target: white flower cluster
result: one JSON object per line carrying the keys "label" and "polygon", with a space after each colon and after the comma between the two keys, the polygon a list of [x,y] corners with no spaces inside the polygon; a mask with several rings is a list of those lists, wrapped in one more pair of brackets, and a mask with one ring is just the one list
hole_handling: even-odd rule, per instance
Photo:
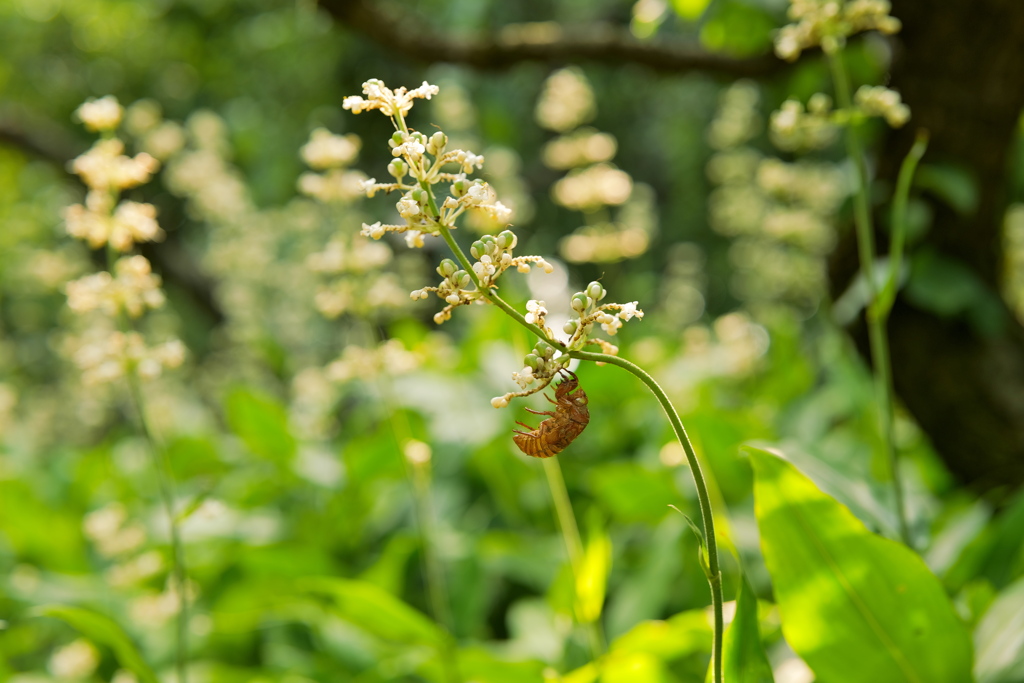
{"label": "white flower cluster", "polygon": [[855,101],[861,111],[868,116],[880,116],[885,118],[888,124],[894,128],[902,127],[910,118],[910,109],[906,104],[902,103],[900,93],[883,86],[863,86],[855,93]]}
{"label": "white flower cluster", "polygon": [[98,272],[68,283],[66,287],[69,308],[78,314],[98,310],[114,318],[122,312],[133,318],[138,318],[147,308],[152,309],[160,308],[166,300],[160,287],[161,281],[158,275],[153,274],[149,261],[140,255],[119,258],[115,265],[116,278],[106,271]]}
{"label": "white flower cluster", "polygon": [[435,287],[426,287],[413,291],[410,295],[413,300],[426,299],[430,293],[434,293],[448,304],[434,316],[434,321],[439,324],[450,319],[453,309],[459,306],[475,303],[487,303],[483,292],[495,286],[498,277],[512,266],[522,273],[529,272],[534,264],[548,273],[553,272],[553,266],[540,256],[513,256],[513,250],[517,243],[517,236],[509,229],[496,236],[484,235],[472,244],[470,253],[475,260],[472,267],[478,287],[470,273],[462,269],[451,259],[444,259],[436,270],[444,279]]}
{"label": "white flower cluster", "polygon": [[819,92],[810,98],[806,110],[800,101],[790,99],[785,101],[780,108],[771,114],[769,132],[773,144],[786,151],[802,151],[826,148],[838,138],[838,128],[833,118],[831,99]]}
{"label": "white flower cluster", "polygon": [[111,131],[117,128],[123,116],[123,110],[115,97],[109,95],[99,99],[89,99],[78,108],[75,113],[89,131],[96,132],[102,132]]}
{"label": "white flower cluster", "polygon": [[397,116],[404,117],[412,108],[414,99],[418,98],[429,99],[439,91],[437,86],[428,84],[425,80],[420,87],[411,90],[401,87],[393,91],[385,86],[380,79],[370,79],[363,84],[363,93],[368,97],[351,96],[343,99],[343,108],[351,110],[355,115],[369,110],[380,109],[385,115],[393,118]]}
{"label": "white flower cluster", "polygon": [[[375,78],[362,84],[366,99],[356,96],[345,98],[343,107],[357,113],[377,108],[393,120],[396,130],[388,142],[394,158],[387,170],[396,182],[378,183],[374,177],[364,182],[361,187],[368,197],[372,197],[379,191],[404,193],[395,206],[406,224],[363,224],[363,234],[378,240],[388,232],[406,233],[407,244],[411,247],[422,247],[424,234],[438,235],[442,228],[455,229],[455,220],[468,208],[481,211],[499,223],[507,224],[512,211],[498,200],[492,188],[483,180],[470,180],[467,175],[483,167],[484,157],[465,150],[447,150],[448,137],[440,130],[429,136],[406,127],[405,117],[416,98],[428,99],[438,93],[438,88],[425,82],[420,87],[410,91],[402,88],[393,91]],[[450,183],[449,194],[439,206],[431,187],[440,183]],[[457,166],[457,172],[442,170],[453,165]]]}
{"label": "white flower cluster", "polygon": [[[87,384],[107,382],[132,373],[148,378],[160,375],[163,369],[181,366],[185,355],[184,345],[176,339],[154,347],[148,347],[139,332],[112,331],[110,323],[122,315],[138,319],[146,310],[160,308],[165,301],[159,276],[153,273],[150,262],[140,254],[119,258],[113,266],[113,273],[104,271],[85,276],[66,285],[69,309],[81,315],[99,311],[106,319],[97,321],[70,354],[83,372],[83,381]],[[65,212],[66,227],[69,234],[85,241],[93,248],[108,246],[118,252],[130,251],[136,243],[160,239],[164,235],[156,220],[156,208],[150,204],[119,200],[121,191],[147,182],[160,165],[150,154],[141,153],[133,158],[124,155],[124,144],[120,139],[108,136],[98,141],[90,150],[73,161],[70,168],[80,176],[89,188],[85,204],[68,207]],[[115,99],[110,96],[84,104],[76,113],[90,129],[109,133],[122,119],[122,109]]]}
{"label": "white flower cluster", "polygon": [[883,86],[863,86],[855,93],[855,102],[852,110],[832,110],[832,99],[823,93],[816,93],[809,98],[806,109],[800,102],[792,99],[786,100],[778,110],[770,116],[770,134],[773,144],[786,151],[803,151],[823,148],[833,143],[838,135],[838,126],[867,117],[883,117],[889,125],[895,128],[903,126],[910,119],[910,108],[901,101],[899,93]]}
{"label": "white flower cluster", "polygon": [[602,352],[613,355],[618,352],[618,348],[606,340],[589,336],[595,324],[599,324],[607,335],[614,336],[625,322],[635,318],[642,319],[645,313],[638,308],[638,302],[598,304],[608,293],[598,281],[590,283],[584,291],[576,292],[571,301],[571,307],[577,316],[567,321],[563,327],[563,332],[569,336],[568,341],[561,341],[543,324],[548,311],[544,302],[532,300],[527,303],[527,321],[542,328],[551,342],[539,340],[531,353],[525,356],[523,369],[512,374],[512,379],[521,387],[520,391],[510,392],[490,400],[494,408],[506,407],[511,399],[526,396],[543,390],[561,370],[567,366],[570,358],[569,353],[587,346],[598,346]]}
{"label": "white flower cluster", "polygon": [[365,175],[359,171],[346,168],[356,159],[362,142],[353,134],[344,136],[336,135],[323,128],[318,128],[312,132],[309,142],[301,149],[301,157],[312,168],[323,173],[308,172],[301,175],[298,181],[299,192],[325,203],[347,203],[364,194]]}
{"label": "white flower cluster", "polygon": [[877,30],[886,34],[894,34],[901,29],[901,22],[890,15],[891,6],[889,0],[791,0],[788,14],[793,23],[781,28],[775,39],[775,51],[780,58],[795,61],[803,50],[820,45],[826,53],[833,53],[841,49],[847,36],[864,31]]}
{"label": "white flower cluster", "polygon": [[339,358],[328,365],[325,370],[325,377],[330,381],[342,383],[356,378],[370,380],[385,374],[393,376],[410,372],[416,369],[422,362],[421,354],[408,350],[398,339],[391,339],[373,348],[367,348],[351,345],[346,347]]}
{"label": "white flower cluster", "polygon": [[83,342],[73,354],[73,359],[83,374],[83,382],[88,385],[103,384],[134,374],[145,379],[150,379],[160,376],[163,370],[177,368],[183,364],[186,354],[185,348],[180,340],[174,339],[155,346],[148,346],[140,333],[115,331],[104,335],[99,340]]}

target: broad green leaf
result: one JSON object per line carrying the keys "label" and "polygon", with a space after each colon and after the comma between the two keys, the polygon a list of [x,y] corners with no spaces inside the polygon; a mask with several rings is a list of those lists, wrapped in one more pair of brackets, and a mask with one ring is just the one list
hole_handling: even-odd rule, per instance
{"label": "broad green leaf", "polygon": [[237,388],[230,392],[225,402],[226,417],[231,430],[239,436],[253,453],[268,460],[279,463],[285,463],[291,460],[296,450],[296,443],[289,431],[287,423],[287,413],[281,404],[272,398],[243,388]]}
{"label": "broad green leaf", "polygon": [[971,641],[938,581],[917,555],[899,543],[871,534],[849,510],[819,490],[812,481],[779,456],[764,450],[749,448],[755,473],[755,507],[766,564],[773,580],[785,638],[821,679],[833,683],[873,681],[924,683],[961,683],[971,680]]}
{"label": "broad green leaf", "polygon": [[37,614],[53,617],[64,621],[94,642],[109,647],[122,667],[135,673],[142,683],[159,683],[157,676],[139,652],[129,635],[112,619],[102,614],[78,607],[63,605],[45,605],[36,609]]}
{"label": "broad green leaf", "polygon": [[481,647],[473,647],[460,650],[458,654],[458,667],[461,680],[483,683],[520,683],[524,681],[543,681],[543,671],[546,665],[542,662],[534,660],[521,661],[507,660]]}
{"label": "broad green leaf", "polygon": [[612,548],[610,539],[604,530],[596,527],[591,534],[584,552],[579,574],[576,578],[577,612],[579,620],[584,623],[594,622],[601,616],[612,559]]}
{"label": "broad green leaf", "polygon": [[974,632],[974,641],[977,654],[975,672],[979,683],[1013,683],[1024,680],[1024,579],[1019,579],[1000,594],[989,608]]}
{"label": "broad green leaf", "polygon": [[758,623],[758,610],[757,599],[745,576],[742,576],[740,590],[736,603],[736,613],[724,636],[723,651],[723,678],[730,683],[774,683],[772,671],[762,644]]}
{"label": "broad green leaf", "polygon": [[692,610],[675,615],[667,620],[654,620],[642,622],[612,643],[611,651],[627,653],[647,653],[666,661],[677,659],[699,652],[711,653],[713,633],[705,610]]}
{"label": "broad green leaf", "polygon": [[332,601],[334,609],[340,616],[376,636],[393,641],[434,646],[439,646],[446,637],[441,629],[423,614],[381,588],[368,582],[326,577],[303,580],[300,585],[308,591],[328,596]]}
{"label": "broad green leaf", "polygon": [[602,662],[600,679],[601,683],[667,683],[668,679],[666,675],[662,661],[649,654],[636,652],[634,653],[615,653],[605,658]]}

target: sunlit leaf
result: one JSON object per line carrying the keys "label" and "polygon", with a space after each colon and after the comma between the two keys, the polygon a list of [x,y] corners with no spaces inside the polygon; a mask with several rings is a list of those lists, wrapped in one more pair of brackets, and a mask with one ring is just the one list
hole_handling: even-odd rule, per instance
{"label": "sunlit leaf", "polygon": [[667,620],[654,620],[642,622],[612,643],[611,650],[618,652],[627,652],[648,653],[667,661],[683,657],[698,652],[710,652],[712,645],[712,629],[705,610],[692,610],[675,615]]}
{"label": "sunlit leaf", "polygon": [[290,461],[296,450],[296,443],[288,429],[286,412],[282,405],[270,397],[242,388],[238,388],[230,392],[225,402],[225,409],[229,426],[245,443],[250,450],[257,455],[268,460],[281,463]]}
{"label": "sunlit leaf", "polygon": [[740,591],[736,603],[736,613],[724,636],[723,651],[723,678],[731,683],[774,683],[773,674],[762,643],[758,623],[758,614],[757,599],[744,575],[741,579]]}
{"label": "sunlit leaf", "polygon": [[976,652],[975,672],[979,683],[1012,683],[1024,680],[1024,579],[1019,579],[1000,594],[989,608],[975,630],[974,637]]}
{"label": "sunlit leaf", "polygon": [[36,612],[41,615],[57,618],[67,623],[93,642],[109,647],[122,667],[133,672],[142,683],[159,683],[156,674],[145,660],[128,634],[112,619],[102,614],[79,607],[64,605],[47,605],[37,608]]}
{"label": "sunlit leaf", "polygon": [[672,7],[678,16],[688,20],[694,20],[700,17],[710,3],[710,0],[671,0]]}
{"label": "sunlit leaf", "polygon": [[819,490],[812,481],[780,457],[765,450],[749,448],[755,472],[755,507],[766,564],[772,577],[786,640],[815,672],[819,679],[835,683],[873,681],[928,683],[951,683],[971,680],[971,642],[938,581],[917,555],[899,543],[871,534],[849,510]]}
{"label": "sunlit leaf", "polygon": [[590,534],[576,581],[577,603],[577,614],[581,622],[587,623],[598,620],[602,612],[612,557],[612,548],[610,539],[604,531],[596,529]]}

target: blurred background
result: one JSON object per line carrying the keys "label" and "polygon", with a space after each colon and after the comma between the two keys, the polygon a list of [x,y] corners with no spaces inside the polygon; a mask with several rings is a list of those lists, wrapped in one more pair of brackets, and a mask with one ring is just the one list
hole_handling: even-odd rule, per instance
{"label": "blurred background", "polygon": [[[489,399],[509,391],[533,340],[497,311],[474,306],[435,326],[436,300],[412,302],[407,292],[435,283],[442,242],[410,250],[401,239],[369,243],[356,236],[362,222],[395,221],[394,199],[356,197],[354,182],[386,177],[391,123],[375,112],[355,117],[340,105],[372,77],[393,87],[435,83],[441,94],[414,107],[409,124],[486,157],[482,175],[512,210],[519,254],[543,254],[555,272],[505,276],[501,293],[522,310],[528,298],[546,301],[554,329],[568,318],[571,294],[598,279],[615,302],[637,301],[646,314],[612,340],[667,388],[710,472],[713,495],[735,555],[725,558],[726,600],[733,599],[741,565],[763,600],[771,597],[752,512],[751,471],[738,449],[745,442],[780,444],[799,466],[877,532],[893,536],[896,524],[875,412],[850,215],[855,173],[840,139],[813,154],[774,146],[766,122],[783,101],[830,91],[829,69],[814,50],[788,64],[772,54],[773,32],[787,22],[783,0],[556,0],[509,3],[486,0],[0,0],[0,513],[0,680],[132,681],[110,649],[33,610],[47,603],[82,604],[115,618],[159,670],[171,668],[177,600],[168,583],[171,553],[154,470],[125,385],[90,382],[75,366],[90,330],[66,305],[65,284],[104,266],[104,256],[68,236],[61,213],[86,195],[67,165],[95,140],[72,116],[83,100],[112,94],[128,108],[119,133],[132,153],[146,152],[162,162],[155,180],[124,195],[156,206],[166,239],[140,247],[162,279],[168,304],[146,316],[140,330],[154,339],[178,337],[188,349],[184,365],[142,385],[150,423],[171,458],[189,570],[191,652],[198,681],[435,680],[424,646],[299,587],[307,577],[344,577],[438,618],[460,642],[464,666],[481,681],[536,681],[588,662],[585,641],[572,625],[572,584],[540,463],[520,455],[509,435],[524,406],[495,411]],[[1024,8],[1001,2],[903,0],[893,3],[901,34],[856,36],[844,52],[855,86],[885,84],[901,92],[913,115],[902,130],[866,126],[880,243],[885,243],[894,176],[919,127],[932,139],[911,194],[909,264],[890,327],[897,395],[897,444],[904,462],[912,537],[967,619],[977,622],[997,594],[1024,574],[1024,329],[1024,168],[1020,140],[1024,82]],[[645,653],[655,681],[697,680],[706,670],[712,636],[703,610],[710,600],[694,537],[670,504],[697,515],[690,473],[658,405],[638,381],[616,368],[585,366],[577,371],[590,398],[591,424],[559,461],[585,538],[607,540],[602,617],[607,636],[657,639],[649,624],[665,624],[664,646]],[[312,175],[299,152],[317,128],[358,138],[359,157],[333,175]],[[814,680],[781,640],[777,617],[765,601],[762,625],[779,682]],[[429,605],[421,531],[430,524],[448,589],[448,616]],[[503,226],[467,219],[455,235],[465,244]]]}

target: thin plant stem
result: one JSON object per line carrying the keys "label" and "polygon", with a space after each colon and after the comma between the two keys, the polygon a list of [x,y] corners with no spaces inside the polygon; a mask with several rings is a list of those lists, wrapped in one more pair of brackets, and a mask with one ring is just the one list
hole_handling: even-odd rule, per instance
{"label": "thin plant stem", "polygon": [[175,492],[172,469],[166,449],[157,440],[149,425],[145,412],[144,404],[138,378],[134,372],[129,372],[128,377],[129,394],[138,419],[141,432],[148,443],[157,477],[161,502],[168,520],[169,530],[172,552],[172,573],[175,582],[178,601],[178,612],[176,624],[176,669],[178,683],[187,683],[188,641],[188,621],[189,615],[187,577],[184,548],[181,538],[178,520],[174,511]]}
{"label": "thin plant stem", "polygon": [[[458,670],[457,655],[449,595],[444,577],[443,565],[437,551],[437,518],[432,501],[430,463],[412,463],[404,454],[403,449],[410,436],[410,430],[401,412],[389,410],[389,423],[408,479],[411,483],[414,501],[414,517],[422,551],[422,566],[432,615],[445,633],[439,653],[445,678],[448,683],[459,683],[461,679]],[[390,389],[382,381],[379,385],[385,404],[393,405]]]}
{"label": "thin plant stem", "polygon": [[[848,154],[856,167],[857,187],[853,199],[859,261],[868,295],[867,317],[870,351],[873,368],[876,398],[883,444],[892,482],[900,537],[906,546],[912,545],[905,507],[902,479],[894,437],[893,387],[890,355],[886,327],[887,316],[872,315],[872,308],[880,295],[875,277],[874,264],[876,256],[869,193],[869,178],[866,160],[857,129],[857,120],[853,117],[847,127],[845,138]],[[843,110],[852,111],[851,88],[840,53],[826,53],[832,74],[838,104]]]}
{"label": "thin plant stem", "polygon": [[437,551],[437,523],[431,493],[430,463],[410,464],[424,553],[424,561],[428,593],[435,619],[441,624],[446,633],[440,652],[445,679],[451,683],[456,683],[461,680],[458,673],[453,626],[448,593],[441,561]]}
{"label": "thin plant stem", "polygon": [[712,659],[714,683],[722,683],[722,647],[724,628],[722,583],[712,509],[707,485],[695,452],[677,412],[667,395],[651,375],[638,366],[623,358],[606,354],[582,351],[572,351],[571,356],[578,359],[617,365],[640,379],[656,397],[667,416],[675,434],[685,453],[697,492],[704,536],[703,542],[707,549],[707,565],[706,572],[711,592],[714,614],[714,639]]}
{"label": "thin plant stem", "polygon": [[[175,491],[173,471],[166,449],[158,440],[149,425],[138,375],[133,368],[126,374],[130,400],[137,417],[140,431],[147,442],[157,479],[161,504],[167,517],[172,555],[172,570],[178,602],[178,612],[176,621],[175,662],[178,683],[188,683],[187,669],[189,654],[188,623],[189,615],[187,573],[184,548],[181,538],[178,519],[174,509]],[[105,252],[107,270],[112,271],[118,254],[108,242]],[[119,322],[122,327],[131,327],[131,321],[126,320],[127,316],[122,316]]]}
{"label": "thin plant stem", "polygon": [[[441,236],[482,295],[536,336],[575,358],[618,365],[635,375],[645,383],[661,404],[686,455],[697,490],[707,551],[707,565],[704,569],[710,585],[714,614],[713,683],[722,683],[722,646],[724,627],[722,585],[710,498],[700,465],[677,412],[665,393],[653,378],[641,368],[624,359],[606,354],[581,351],[571,351],[561,342],[552,339],[538,326],[531,323],[498,295],[496,289],[484,287],[466,255],[451,233],[451,227],[439,222],[440,215],[432,187],[423,179],[418,184],[426,192],[428,214],[433,218]],[[578,551],[578,557],[582,557],[582,545],[558,463],[553,467],[546,462],[545,467],[565,537],[567,527],[571,526],[576,540],[566,537],[571,559],[574,552],[571,548],[574,544]],[[394,119],[397,129],[408,132],[403,116],[398,115]],[[595,651],[604,651],[603,637],[599,633],[596,641],[592,636],[591,643],[599,646]],[[557,472],[557,480],[553,483],[552,472]],[[558,502],[560,496],[565,496],[562,504]]]}
{"label": "thin plant stem", "polygon": [[[556,457],[542,459],[545,473],[554,504],[559,525],[570,561],[574,580],[574,597],[578,603],[578,590],[582,568],[584,551],[577,523],[561,470]],[[606,650],[605,639],[598,620],[583,622],[594,661],[597,662]]]}

